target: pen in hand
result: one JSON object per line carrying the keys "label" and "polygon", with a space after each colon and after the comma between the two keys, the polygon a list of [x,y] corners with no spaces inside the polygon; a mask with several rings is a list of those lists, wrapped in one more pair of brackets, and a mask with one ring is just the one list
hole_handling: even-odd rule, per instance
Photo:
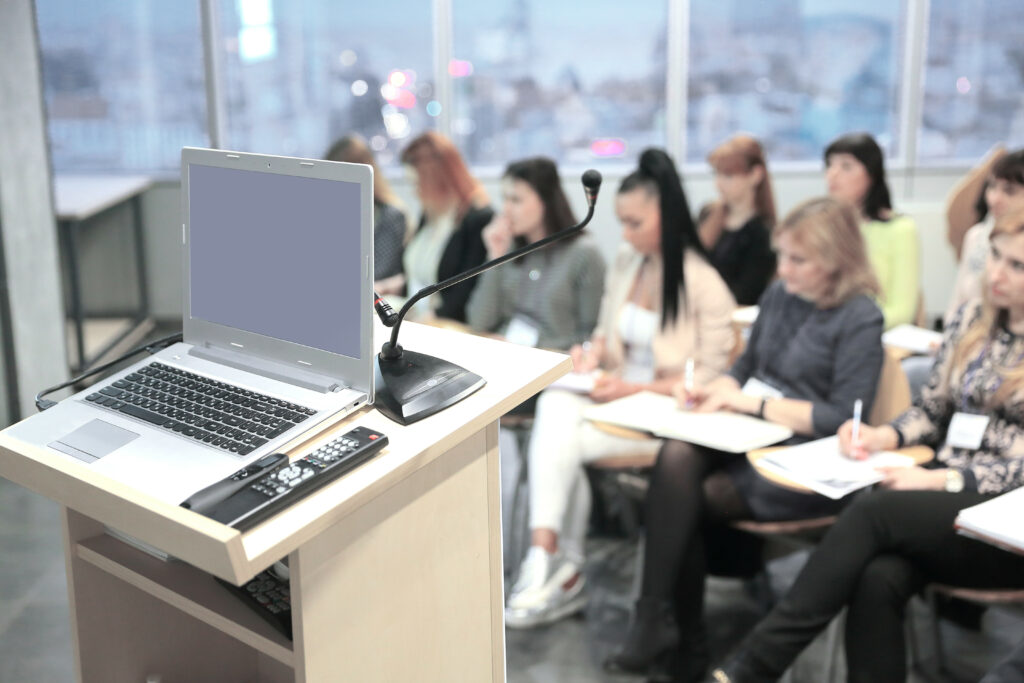
{"label": "pen in hand", "polygon": [[684,388],[686,395],[685,406],[691,409],[694,405],[693,395],[694,387],[694,361],[692,357],[686,359],[684,374]]}
{"label": "pen in hand", "polygon": [[853,418],[851,430],[851,439],[850,448],[851,456],[858,458],[859,444],[859,434],[862,417],[862,413],[863,403],[861,399],[857,399],[854,404]]}

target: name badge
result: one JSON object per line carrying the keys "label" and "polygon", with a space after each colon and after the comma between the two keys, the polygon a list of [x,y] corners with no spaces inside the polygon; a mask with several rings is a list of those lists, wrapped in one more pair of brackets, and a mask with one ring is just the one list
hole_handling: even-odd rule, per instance
{"label": "name badge", "polygon": [[743,386],[742,393],[748,395],[768,399],[779,399],[785,397],[781,391],[765,382],[760,380],[755,377],[750,377]]}
{"label": "name badge", "polygon": [[961,412],[956,412],[950,422],[947,432],[946,442],[953,447],[975,450],[981,446],[982,440],[990,419],[988,416]]}
{"label": "name badge", "polygon": [[506,341],[517,344],[530,347],[536,347],[539,340],[540,332],[539,328],[530,321],[522,316],[517,315],[512,318],[507,327],[505,333],[505,337]]}

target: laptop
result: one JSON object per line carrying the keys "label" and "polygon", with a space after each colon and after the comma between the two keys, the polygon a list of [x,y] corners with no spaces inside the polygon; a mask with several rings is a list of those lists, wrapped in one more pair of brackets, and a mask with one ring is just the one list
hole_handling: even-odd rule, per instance
{"label": "laptop", "polygon": [[183,340],[7,429],[9,435],[57,454],[173,505],[332,418],[337,418],[373,401],[372,298],[373,268],[373,175],[370,166],[187,147],[182,152]]}

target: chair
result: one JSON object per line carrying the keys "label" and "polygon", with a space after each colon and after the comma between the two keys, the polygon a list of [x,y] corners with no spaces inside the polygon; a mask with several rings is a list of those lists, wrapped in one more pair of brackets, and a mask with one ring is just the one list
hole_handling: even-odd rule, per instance
{"label": "chair", "polygon": [[985,185],[985,181],[993,165],[1007,152],[1001,144],[993,147],[979,163],[965,175],[949,193],[946,204],[947,237],[959,260],[964,236],[967,230],[979,221],[976,207],[977,201]]}
{"label": "chair", "polygon": [[[954,586],[938,583],[931,583],[924,588],[924,597],[929,609],[931,635],[936,656],[938,673],[944,677],[955,676],[949,667],[944,648],[939,620],[938,601],[940,596],[958,599],[985,606],[1024,605],[1024,589],[976,589]],[[907,624],[911,634],[911,665],[914,670],[921,671],[921,664],[913,636],[913,625]]]}

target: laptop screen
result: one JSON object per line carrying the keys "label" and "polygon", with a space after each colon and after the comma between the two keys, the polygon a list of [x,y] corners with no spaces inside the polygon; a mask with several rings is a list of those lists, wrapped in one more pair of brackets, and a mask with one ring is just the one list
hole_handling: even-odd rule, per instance
{"label": "laptop screen", "polygon": [[360,355],[360,305],[369,305],[361,300],[360,187],[358,183],[209,166],[189,164],[188,207],[189,216],[190,308],[193,318],[359,359]]}

